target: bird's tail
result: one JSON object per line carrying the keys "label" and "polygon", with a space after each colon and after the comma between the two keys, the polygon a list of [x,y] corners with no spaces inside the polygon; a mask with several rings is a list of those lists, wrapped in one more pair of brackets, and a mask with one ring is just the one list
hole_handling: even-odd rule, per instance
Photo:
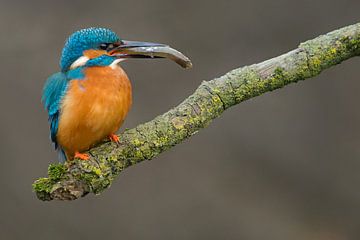
{"label": "bird's tail", "polygon": [[65,162],[67,159],[66,155],[63,149],[62,148],[58,148],[58,154],[59,160],[61,163],[65,163]]}

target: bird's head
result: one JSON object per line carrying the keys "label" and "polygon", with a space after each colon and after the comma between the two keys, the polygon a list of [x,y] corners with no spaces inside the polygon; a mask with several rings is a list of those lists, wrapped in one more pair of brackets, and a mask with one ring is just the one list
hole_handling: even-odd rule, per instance
{"label": "bird's head", "polygon": [[190,60],[185,56],[176,50],[171,48],[167,45],[155,43],[131,41],[127,41],[120,38],[117,34],[110,30],[105,28],[87,28],[75,32],[68,38],[63,49],[60,64],[61,69],[63,72],[80,67],[85,65],[94,66],[98,65],[103,66],[114,64],[128,58],[168,58],[176,62],[185,68],[190,68],[192,65]]}

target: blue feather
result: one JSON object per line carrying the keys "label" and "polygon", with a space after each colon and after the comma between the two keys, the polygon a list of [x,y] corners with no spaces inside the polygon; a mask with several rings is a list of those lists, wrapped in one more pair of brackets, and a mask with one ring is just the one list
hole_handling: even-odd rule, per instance
{"label": "blue feather", "polygon": [[81,67],[77,68],[70,70],[67,72],[66,73],[67,80],[68,79],[70,80],[75,79],[73,80],[78,79],[83,79],[85,76],[83,70],[86,68],[84,67]]}
{"label": "blue feather", "polygon": [[116,61],[116,57],[106,55],[102,55],[96,58],[91,59],[86,63],[85,67],[100,66],[109,66],[115,59]]}
{"label": "blue feather", "polygon": [[68,84],[67,76],[64,73],[60,72],[56,73],[49,77],[45,84],[43,91],[42,97],[42,101],[46,110],[48,111],[48,118],[50,126],[50,137],[55,146],[55,149],[58,149],[58,144],[56,138],[58,128],[58,124],[60,111],[60,107],[62,99],[66,92]]}
{"label": "blue feather", "polygon": [[59,150],[60,159],[64,160],[65,155],[64,152],[58,145],[56,136],[57,134],[61,109],[61,103],[63,98],[66,94],[69,81],[78,79],[80,80],[84,78],[83,68],[78,68],[68,71],[67,73],[59,72],[52,75],[48,78],[44,86],[42,96],[42,101],[46,110],[48,111],[48,119],[50,126],[50,137],[53,143],[54,143],[55,149]]}

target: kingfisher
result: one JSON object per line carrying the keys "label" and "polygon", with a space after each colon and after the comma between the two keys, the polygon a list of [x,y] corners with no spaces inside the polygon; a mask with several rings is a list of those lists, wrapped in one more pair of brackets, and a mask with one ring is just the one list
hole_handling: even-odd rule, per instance
{"label": "kingfisher", "polygon": [[119,138],[116,134],[127,115],[132,103],[132,89],[130,81],[124,70],[120,67],[119,63],[127,59],[134,58],[138,59],[143,58],[169,58],[185,68],[189,68],[193,65],[188,58],[178,51],[164,44],[124,40],[111,30],[106,28],[93,27],[74,32],[66,41],[60,58],[60,71],[50,76],[45,83],[42,96],[42,101],[47,112],[50,129],[50,137],[63,161],[76,159],[89,160],[89,155],[85,151],[106,138],[119,144]]}

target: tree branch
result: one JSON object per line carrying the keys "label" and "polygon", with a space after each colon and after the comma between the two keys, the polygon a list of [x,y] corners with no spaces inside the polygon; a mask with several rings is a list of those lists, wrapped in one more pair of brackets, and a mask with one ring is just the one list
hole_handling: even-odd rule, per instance
{"label": "tree branch", "polygon": [[208,81],[204,81],[193,94],[176,107],[148,122],[126,131],[120,136],[121,142],[119,146],[110,142],[105,142],[89,150],[91,157],[89,161],[76,160],[65,164],[50,164],[48,171],[49,178],[40,178],[32,185],[38,198],[42,200],[73,200],[81,197],[90,192],[98,194],[110,186],[115,177],[123,170],[144,160],[149,160],[193,135],[199,130],[208,126],[213,119],[221,115],[224,110],[241,102],[259,95],[282,87],[288,84],[316,76],[323,70],[340,63],[352,57],[360,55],[360,23],[358,23],[320,36],[312,40],[300,44],[298,48],[287,53],[261,63],[233,70],[221,77]]}

